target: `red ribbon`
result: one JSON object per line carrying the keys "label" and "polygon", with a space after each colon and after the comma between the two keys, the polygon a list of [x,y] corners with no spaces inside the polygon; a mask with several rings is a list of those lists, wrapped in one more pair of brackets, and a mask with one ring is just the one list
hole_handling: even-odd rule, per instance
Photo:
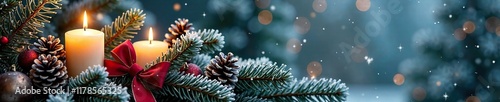
{"label": "red ribbon", "polygon": [[133,95],[136,102],[140,101],[143,102],[156,102],[156,101],[152,93],[146,88],[145,88],[144,84],[148,84],[157,88],[162,88],[164,79],[167,73],[170,66],[170,62],[162,62],[157,64],[146,70],[145,70],[140,66],[136,63],[136,56],[135,51],[132,44],[130,40],[126,40],[126,41],[119,45],[110,52],[115,60],[110,60],[106,59],[104,62],[105,67],[107,67],[106,71],[108,71],[110,77],[116,77],[125,75],[129,74],[133,77],[131,86]]}

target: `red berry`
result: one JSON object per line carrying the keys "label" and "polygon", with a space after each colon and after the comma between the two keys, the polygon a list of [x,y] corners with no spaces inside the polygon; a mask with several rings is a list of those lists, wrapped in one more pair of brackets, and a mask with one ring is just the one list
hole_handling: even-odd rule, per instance
{"label": "red berry", "polygon": [[7,44],[9,41],[7,37],[3,36],[0,38],[0,43],[3,45]]}
{"label": "red berry", "polygon": [[184,71],[185,73],[192,74],[196,76],[200,75],[201,73],[201,69],[195,64],[191,63],[189,64],[188,65],[188,69]]}

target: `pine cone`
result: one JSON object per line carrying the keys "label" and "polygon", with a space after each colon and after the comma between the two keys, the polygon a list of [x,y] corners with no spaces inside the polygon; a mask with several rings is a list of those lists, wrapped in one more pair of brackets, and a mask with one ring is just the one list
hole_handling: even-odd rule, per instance
{"label": "pine cone", "polygon": [[222,83],[222,84],[231,86],[232,88],[238,80],[237,76],[238,76],[239,71],[239,67],[236,65],[234,64],[239,60],[235,58],[233,58],[233,55],[230,51],[227,56],[222,53],[222,52],[217,56],[215,56],[215,59],[212,59],[210,64],[209,64],[205,70],[205,75],[210,79],[216,79]]}
{"label": "pine cone", "polygon": [[170,33],[165,34],[166,40],[165,38],[165,42],[170,43],[168,44],[172,45],[173,41],[174,40],[180,37],[180,36],[185,34],[191,30],[193,30],[195,29],[191,27],[192,25],[192,23],[189,23],[189,20],[184,18],[183,19],[179,18],[176,22],[175,20],[175,24],[171,24],[171,27],[168,28],[169,32]]}
{"label": "pine cone", "polygon": [[51,54],[45,55],[46,54],[41,54],[38,58],[33,61],[36,62],[32,65],[32,69],[30,71],[30,78],[32,79],[34,86],[41,88],[47,87],[52,88],[60,88],[64,87],[67,83],[68,76],[67,73],[67,69],[63,62],[56,57],[57,56],[52,56]]}
{"label": "pine cone", "polygon": [[39,54],[49,54],[54,55],[60,60],[64,62],[65,62],[66,57],[64,49],[64,45],[60,44],[60,39],[55,37],[51,35],[49,35],[48,38],[42,37],[37,40],[34,44],[35,48],[32,50],[34,50]]}

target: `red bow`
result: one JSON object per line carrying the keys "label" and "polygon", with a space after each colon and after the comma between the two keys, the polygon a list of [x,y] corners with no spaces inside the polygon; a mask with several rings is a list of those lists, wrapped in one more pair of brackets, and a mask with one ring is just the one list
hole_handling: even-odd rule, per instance
{"label": "red bow", "polygon": [[156,101],[152,93],[146,88],[145,88],[144,84],[148,84],[157,88],[162,88],[164,79],[167,73],[170,66],[170,62],[162,62],[157,64],[146,70],[145,70],[140,66],[136,63],[136,58],[135,51],[130,40],[126,40],[126,41],[119,45],[111,51],[112,55],[115,60],[110,60],[106,59],[104,62],[105,68],[106,66],[110,77],[115,77],[122,76],[126,74],[130,74],[133,78],[132,81],[132,91],[135,101],[138,102],[139,100],[142,102],[154,102]]}

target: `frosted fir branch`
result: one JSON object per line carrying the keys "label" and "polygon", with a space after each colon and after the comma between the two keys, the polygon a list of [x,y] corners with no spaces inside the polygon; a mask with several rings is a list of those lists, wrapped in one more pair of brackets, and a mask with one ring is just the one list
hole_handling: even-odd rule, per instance
{"label": "frosted fir branch", "polygon": [[196,32],[200,37],[202,41],[203,39],[203,45],[201,48],[200,53],[207,54],[212,54],[216,52],[221,51],[224,46],[225,43],[224,38],[221,33],[220,34],[218,30],[210,29],[202,29],[204,30],[199,30]]}
{"label": "frosted fir branch", "polygon": [[154,91],[152,92],[157,95],[168,96],[173,96],[182,99],[193,101],[204,102],[208,101],[213,102],[221,102],[234,101],[235,94],[232,92],[232,88],[223,85],[219,82],[215,80],[211,80],[204,76],[195,76],[191,74],[185,74],[180,72],[174,71],[170,71],[167,75],[162,89]]}
{"label": "frosted fir branch", "polygon": [[73,94],[64,92],[65,93],[53,95],[49,95],[49,98],[45,101],[50,102],[74,102],[73,98]]}
{"label": "frosted fir branch", "polygon": [[0,1],[0,17],[2,17],[2,18],[8,14],[9,13],[13,11],[17,6],[21,5],[21,1],[23,0],[4,0]]}
{"label": "frosted fir branch", "polygon": [[314,79],[310,81],[308,78],[304,78],[299,81],[295,80],[286,86],[288,87],[277,89],[271,89],[256,91],[247,91],[242,94],[244,96],[255,96],[273,101],[291,101],[289,100],[298,101],[330,101],[341,102],[346,101],[346,97],[349,95],[347,91],[349,89],[344,83],[340,83],[340,80],[322,78],[318,80]]}
{"label": "frosted fir branch", "polygon": [[236,102],[268,102],[270,101],[262,98],[261,98],[253,96],[239,96],[238,98],[237,96]]}
{"label": "frosted fir branch", "polygon": [[151,66],[161,62],[171,62],[170,71],[175,71],[179,70],[184,63],[191,60],[194,56],[198,55],[203,42],[197,34],[192,32],[188,32],[187,34],[183,35],[181,35],[180,39],[175,39],[178,40],[174,42],[171,48],[168,49],[166,54],[163,54],[150,64],[146,64],[146,68],[150,68]]}
{"label": "frosted fir branch", "polygon": [[[99,94],[79,94],[74,98],[79,102],[128,102],[130,99],[130,95],[127,91],[127,87],[122,87],[121,85],[117,85],[113,83],[107,83],[96,87],[97,89],[102,88],[110,89],[105,91],[110,91],[108,92],[103,92]],[[100,90],[96,90],[94,91],[98,91]]]}
{"label": "frosted fir branch", "polygon": [[68,87],[71,89],[79,87],[94,87],[103,85],[110,80],[106,77],[108,77],[108,72],[107,72],[105,67],[99,65],[95,65],[92,67],[90,67],[83,72],[81,73],[77,76],[73,78],[70,78]]}
{"label": "frosted fir branch", "polygon": [[113,21],[111,25],[106,25],[100,30],[104,32],[105,38],[105,54],[107,59],[112,59],[111,50],[113,49],[124,41],[128,39],[133,39],[135,34],[136,35],[143,25],[144,23],[145,18],[145,14],[142,14],[144,10],[136,9],[130,9],[124,13],[120,16],[116,18],[114,22]]}
{"label": "frosted fir branch", "polygon": [[199,54],[201,55],[197,55],[191,59],[191,63],[193,63],[199,66],[200,70],[202,71],[200,72],[204,72],[204,70],[209,63],[210,65],[210,59],[211,61],[212,57],[206,54]]}
{"label": "frosted fir branch", "polygon": [[241,68],[239,72],[238,80],[240,80],[236,83],[236,87],[235,91],[238,92],[242,92],[248,90],[261,90],[264,88],[279,88],[284,86],[289,82],[292,80],[291,70],[289,69],[285,69],[287,65],[281,64],[283,65],[277,65],[276,62],[272,62],[267,58],[263,57],[261,58],[244,60],[240,62],[237,63],[240,67]]}
{"label": "frosted fir branch", "polygon": [[37,37],[36,34],[42,32],[39,28],[43,28],[45,23],[50,23],[49,19],[52,19],[51,15],[56,13],[55,11],[61,8],[60,0],[27,0],[24,2],[19,4],[19,6],[15,7],[12,12],[2,16],[0,28],[0,34],[7,37],[9,40],[9,44],[1,46],[0,51],[0,62],[9,64],[16,63],[14,62],[8,62],[13,60],[24,47],[31,44],[27,41]]}

